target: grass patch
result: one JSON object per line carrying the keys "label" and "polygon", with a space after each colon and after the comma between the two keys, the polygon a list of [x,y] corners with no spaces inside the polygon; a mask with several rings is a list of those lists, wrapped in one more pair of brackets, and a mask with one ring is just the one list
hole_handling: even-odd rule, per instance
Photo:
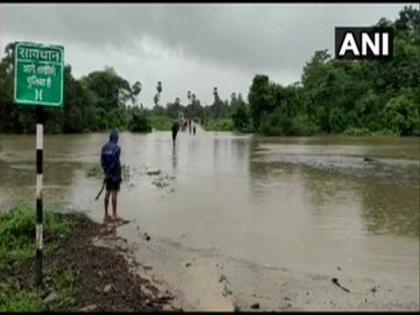
{"label": "grass patch", "polygon": [[150,121],[152,128],[162,131],[167,131],[171,130],[173,122],[173,121],[170,117],[163,115],[149,115],[148,118]]}
{"label": "grass patch", "polygon": [[234,131],[233,119],[229,118],[219,118],[221,119],[216,119],[208,121],[203,127],[205,130],[210,131]]}
{"label": "grass patch", "polygon": [[56,294],[54,299],[50,300],[45,306],[50,310],[59,309],[65,309],[67,306],[76,304],[75,293],[75,281],[76,277],[74,272],[71,268],[67,267],[65,268],[51,267],[47,269],[44,280],[45,291],[49,292],[53,292]]}
{"label": "grass patch", "polygon": [[[58,268],[47,268],[44,272],[44,280],[42,288],[37,288],[26,278],[19,274],[26,264],[31,264],[35,257],[35,236],[36,212],[34,208],[26,204],[22,204],[5,213],[0,214],[0,312],[45,311],[53,309],[73,303],[73,291],[74,275],[71,269],[62,267]],[[44,212],[44,252],[48,253],[57,250],[58,242],[70,234],[72,227],[71,221],[64,216],[47,208]],[[44,297],[52,292],[57,292],[55,299],[44,301]]]}
{"label": "grass patch", "polygon": [[376,131],[370,131],[369,129],[365,128],[347,128],[343,133],[343,135],[352,136],[399,136],[399,134],[387,129]]}
{"label": "grass patch", "polygon": [[96,166],[93,167],[87,170],[86,175],[88,177],[92,177],[101,179],[103,176],[103,171],[101,167],[96,165]]}
{"label": "grass patch", "polygon": [[[100,179],[102,180],[104,175],[103,176],[103,171],[101,167],[97,165],[94,166],[86,171],[86,176],[88,177]],[[130,168],[128,165],[124,164],[121,167],[121,173],[122,181],[128,182],[130,178]]]}
{"label": "grass patch", "polygon": [[40,294],[40,290],[34,288],[30,289],[21,289],[15,284],[7,284],[2,282],[0,285],[0,312],[37,312],[45,310],[44,304]]}
{"label": "grass patch", "polygon": [[[35,209],[27,204],[23,204],[11,209],[9,212],[0,215],[0,271],[9,267],[16,262],[25,262],[34,256],[35,248],[35,230],[36,222]],[[66,236],[71,232],[71,223],[63,216],[54,212],[47,208],[44,212],[44,240],[57,240]],[[47,249],[51,248],[48,243]]]}

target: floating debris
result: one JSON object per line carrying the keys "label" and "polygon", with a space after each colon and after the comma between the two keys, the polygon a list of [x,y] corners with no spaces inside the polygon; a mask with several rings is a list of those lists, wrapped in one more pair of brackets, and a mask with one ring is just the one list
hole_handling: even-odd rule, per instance
{"label": "floating debris", "polygon": [[376,161],[372,158],[368,157],[364,157],[363,160],[366,162],[371,162]]}
{"label": "floating debris", "polygon": [[253,309],[259,309],[260,308],[260,304],[257,302],[258,303],[254,303],[250,305],[250,308]]}
{"label": "floating debris", "polygon": [[150,176],[156,175],[160,175],[161,174],[161,170],[159,169],[157,170],[152,170],[146,171],[146,174]]}
{"label": "floating debris", "polygon": [[347,292],[350,292],[350,290],[344,287],[339,283],[337,278],[333,277],[332,280],[333,283],[342,289]]}
{"label": "floating debris", "polygon": [[146,241],[150,241],[150,236],[146,233],[144,233],[144,234]]}

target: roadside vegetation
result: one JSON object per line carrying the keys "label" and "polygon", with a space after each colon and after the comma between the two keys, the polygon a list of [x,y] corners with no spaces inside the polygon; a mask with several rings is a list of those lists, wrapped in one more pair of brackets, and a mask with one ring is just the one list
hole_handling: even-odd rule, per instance
{"label": "roadside vegetation", "polygon": [[[35,255],[35,211],[31,206],[23,204],[16,207],[5,213],[0,214],[0,312],[45,311],[56,309],[63,309],[74,303],[74,273],[69,267],[49,265],[44,271],[44,282],[42,287],[35,287],[34,282],[34,276],[33,263]],[[44,219],[44,251],[47,255],[55,251],[60,240],[68,236],[72,228],[72,224],[65,216],[55,213],[50,209],[46,209]]]}
{"label": "roadside vegetation", "polygon": [[[104,175],[103,171],[100,165],[96,165],[86,170],[86,176],[89,177],[93,178],[100,179],[102,180]],[[123,182],[128,182],[130,178],[130,168],[128,165],[124,164],[121,167],[121,177]]]}
{"label": "roadside vegetation", "polygon": [[[142,311],[154,312],[174,308],[170,304],[174,297],[169,292],[158,289],[150,280],[132,272],[137,265],[133,262],[129,263],[125,256],[130,255],[129,246],[121,246],[116,235],[116,227],[96,223],[83,214],[75,212],[60,214],[48,209],[44,212],[43,265],[43,280],[41,286],[35,286],[35,209],[28,205],[22,204],[0,214],[0,312],[81,311],[118,311]],[[95,245],[94,239],[107,237],[110,248]]]}
{"label": "roadside vegetation", "polygon": [[216,119],[208,121],[203,127],[205,130],[212,131],[233,131],[234,129],[233,120],[230,118],[218,118],[220,119]]}

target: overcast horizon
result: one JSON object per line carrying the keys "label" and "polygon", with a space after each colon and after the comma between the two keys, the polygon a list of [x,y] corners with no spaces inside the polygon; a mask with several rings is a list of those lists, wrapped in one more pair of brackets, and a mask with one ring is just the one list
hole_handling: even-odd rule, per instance
{"label": "overcast horizon", "polygon": [[327,49],[333,56],[334,38],[334,27],[339,26],[370,26],[377,23],[381,17],[394,20],[398,17],[398,13],[406,4],[418,7],[418,3],[367,4],[192,4],[0,4],[0,50],[3,58],[5,45],[13,41],[29,41],[64,45],[65,63],[72,66],[73,75],[78,78],[95,70],[101,70],[108,66],[113,67],[117,73],[132,84],[139,79],[143,87],[139,101],[149,108],[153,107],[153,97],[156,92],[157,81],[162,81],[163,88],[161,105],[171,102],[178,96],[185,105],[188,90],[196,94],[202,105],[211,104],[213,100],[213,87],[217,85],[221,99],[229,99],[232,92],[241,93],[245,99],[254,76],[258,73],[269,75],[271,80],[287,85],[300,80],[303,67],[316,50]]}

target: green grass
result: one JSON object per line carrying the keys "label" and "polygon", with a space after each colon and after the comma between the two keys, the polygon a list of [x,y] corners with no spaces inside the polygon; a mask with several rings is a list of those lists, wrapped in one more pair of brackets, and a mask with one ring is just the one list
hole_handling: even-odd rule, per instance
{"label": "green grass", "polygon": [[[74,278],[74,274],[71,269],[66,267],[56,268],[50,268],[45,271],[44,286],[42,288],[36,288],[31,285],[18,283],[15,274],[17,265],[22,265],[35,257],[35,236],[36,212],[34,208],[26,204],[22,204],[5,213],[0,213],[0,312],[44,311],[54,309],[63,305],[69,305],[74,302],[73,296]],[[59,240],[69,235],[73,224],[64,216],[54,212],[47,208],[44,213],[44,250],[46,253],[53,252],[57,248]],[[42,298],[45,292],[52,292],[50,291],[59,292],[60,297],[50,303],[45,303]]]}
{"label": "green grass", "polygon": [[74,272],[71,268],[67,267],[63,268],[52,267],[47,269],[44,280],[44,285],[47,289],[49,291],[57,292],[58,298],[45,305],[50,309],[60,309],[65,308],[69,305],[73,305],[76,301],[75,296],[75,283],[76,277]]}
{"label": "green grass", "polygon": [[219,119],[211,120],[203,126],[205,130],[210,131],[234,131],[234,129],[233,120],[230,118],[221,118]]}
{"label": "green grass", "polygon": [[[86,176],[89,177],[100,179],[103,179],[103,171],[101,167],[97,165],[94,166],[86,171]],[[123,181],[129,181],[130,177],[130,168],[128,165],[124,164],[121,167],[121,176]]]}
{"label": "green grass", "polygon": [[103,171],[100,166],[95,165],[95,166],[87,170],[86,175],[87,177],[91,177],[100,178],[100,180],[103,176]]}
{"label": "green grass", "polygon": [[20,289],[14,284],[10,284],[0,283],[0,312],[37,312],[45,310],[45,307],[39,290],[35,289]]}
{"label": "green grass", "polygon": [[[23,287],[18,283],[12,280],[0,282],[0,312],[30,312],[47,311],[61,309],[65,309],[69,306],[73,305],[76,301],[75,296],[75,273],[68,267],[61,268],[53,267],[44,270],[43,287],[39,288],[32,286]],[[50,292],[54,292],[56,294],[56,298],[51,301],[44,301],[42,297]]]}
{"label": "green grass", "polygon": [[171,130],[172,124],[173,124],[173,120],[169,117],[165,115],[149,115],[148,118],[151,124],[152,128],[157,129],[155,130],[167,131]]}
{"label": "green grass", "polygon": [[[5,268],[12,263],[16,261],[24,262],[34,256],[35,246],[34,242],[35,238],[36,213],[32,206],[26,204],[22,204],[12,209],[8,212],[0,215],[0,269]],[[55,238],[62,238],[69,234],[71,230],[71,224],[69,220],[47,208],[44,213],[44,239]]]}
{"label": "green grass", "polygon": [[[35,215],[36,211],[33,207],[27,204],[22,204],[13,208],[9,211],[0,215],[0,242],[4,245],[20,245],[35,236],[35,222],[36,224]],[[51,208],[46,208],[44,212],[44,233],[45,237],[53,236],[60,237],[67,235],[71,229],[71,222],[63,216],[54,212]]]}
{"label": "green grass", "polygon": [[399,135],[392,131],[387,129],[378,131],[370,131],[369,129],[365,128],[347,128],[343,133],[343,135],[352,136],[399,136]]}

